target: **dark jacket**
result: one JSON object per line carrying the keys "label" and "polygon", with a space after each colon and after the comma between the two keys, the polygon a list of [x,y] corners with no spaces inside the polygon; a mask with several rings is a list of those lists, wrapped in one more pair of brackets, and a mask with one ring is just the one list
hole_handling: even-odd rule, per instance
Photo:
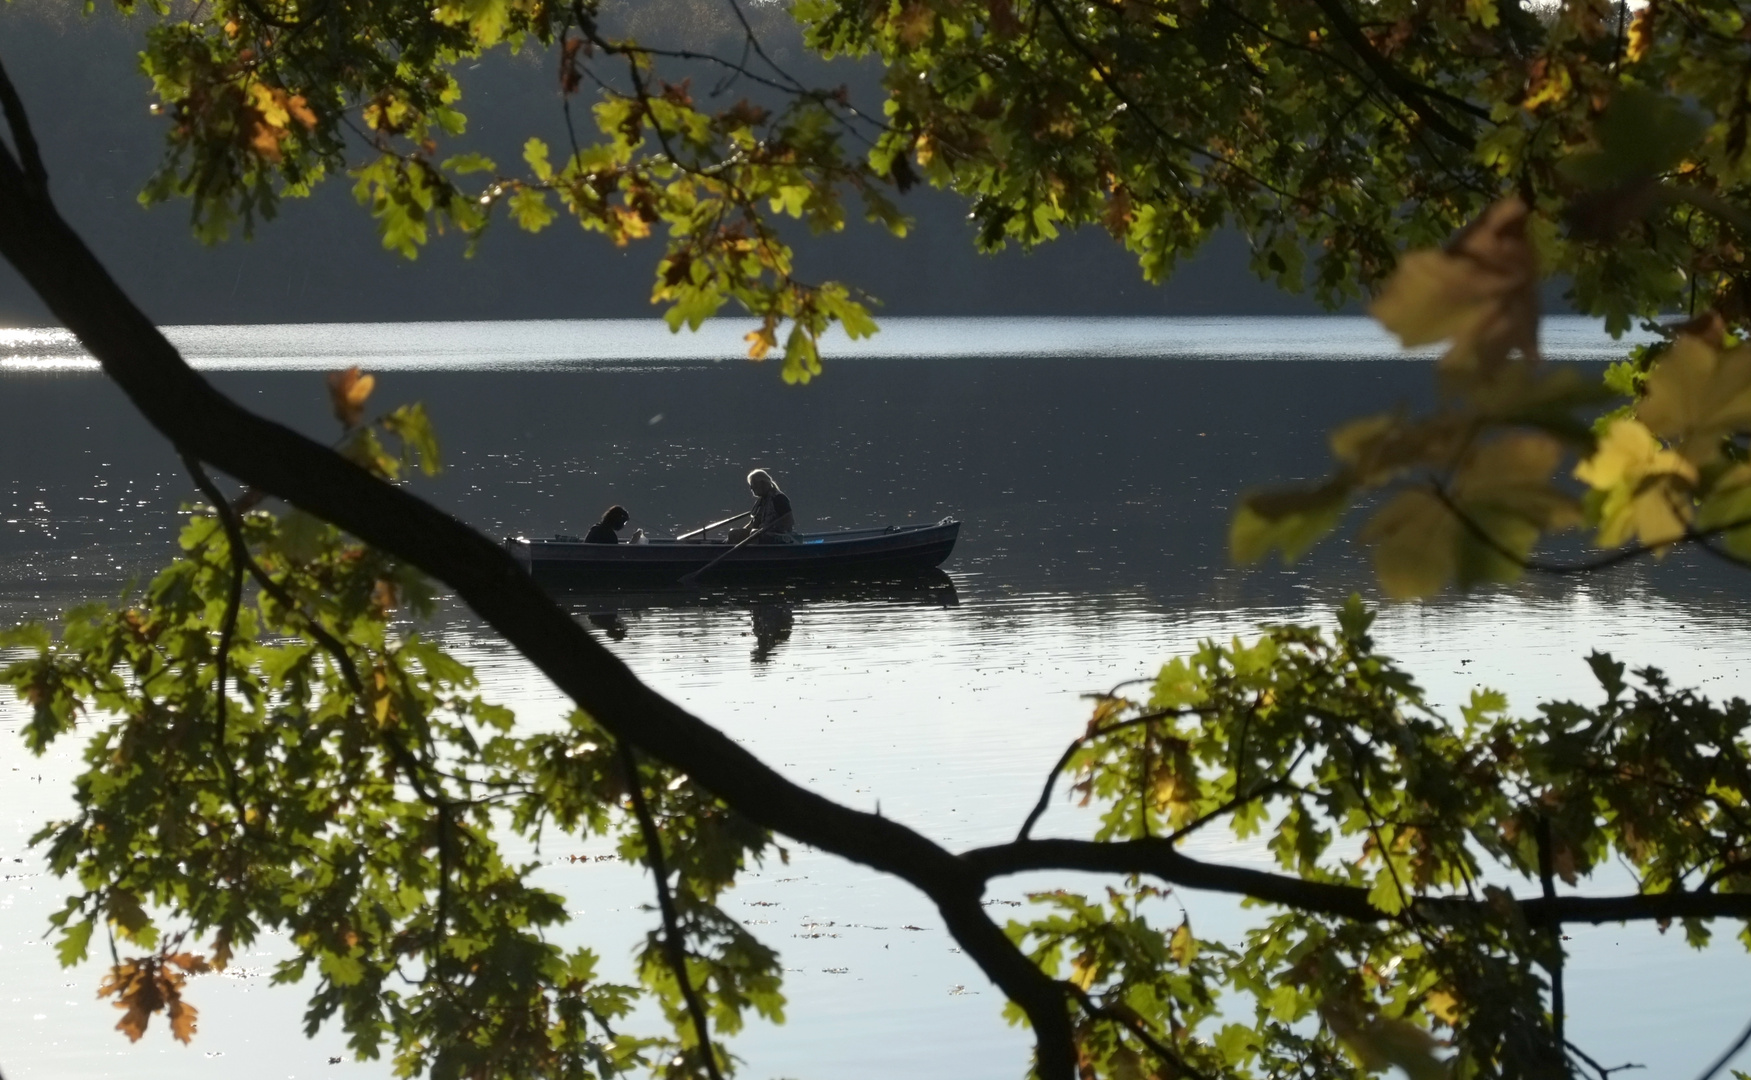
{"label": "dark jacket", "polygon": [[[759,529],[792,515],[791,502],[782,491],[775,490],[757,499],[751,514],[750,525],[753,529]],[[794,528],[794,520],[782,530],[791,532]]]}

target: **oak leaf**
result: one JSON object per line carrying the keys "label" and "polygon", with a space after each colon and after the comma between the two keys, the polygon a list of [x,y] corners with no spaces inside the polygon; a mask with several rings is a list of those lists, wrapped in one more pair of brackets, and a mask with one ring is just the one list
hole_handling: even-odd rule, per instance
{"label": "oak leaf", "polygon": [[1373,559],[1380,584],[1390,597],[1405,599],[1431,595],[1440,591],[1457,573],[1457,544],[1462,526],[1456,515],[1429,490],[1412,489],[1401,492],[1366,524],[1358,537],[1373,548]]}
{"label": "oak leaf", "polygon": [[1669,441],[1688,460],[1701,466],[1719,457],[1722,438],[1751,429],[1751,347],[1742,346],[1722,352],[1699,335],[1680,334],[1647,376],[1645,395],[1635,411],[1638,419],[1654,434]]}
{"label": "oak leaf", "polygon": [[1408,253],[1369,311],[1409,349],[1448,340],[1450,346],[1440,362],[1447,372],[1492,372],[1516,352],[1528,360],[1538,359],[1538,275],[1535,254],[1526,233],[1528,210],[1520,200],[1511,198],[1496,203],[1441,250]]}
{"label": "oak leaf", "polygon": [[344,427],[351,428],[358,425],[362,418],[365,403],[374,388],[374,376],[361,373],[357,366],[345,370],[331,373],[328,377],[328,386],[334,414]]}
{"label": "oak leaf", "polygon": [[1613,548],[1631,539],[1652,546],[1666,545],[1684,536],[1689,518],[1690,493],[1698,478],[1695,466],[1678,453],[1663,447],[1646,426],[1636,419],[1620,418],[1613,421],[1592,456],[1575,467],[1574,476],[1598,492],[1598,545]]}

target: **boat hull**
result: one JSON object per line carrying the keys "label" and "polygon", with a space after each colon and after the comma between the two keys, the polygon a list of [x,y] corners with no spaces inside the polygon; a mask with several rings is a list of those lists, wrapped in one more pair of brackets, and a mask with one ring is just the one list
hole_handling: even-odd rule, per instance
{"label": "boat hull", "polygon": [[810,580],[862,577],[894,577],[938,567],[952,553],[961,523],[947,518],[941,523],[827,533],[799,534],[795,543],[749,543],[736,550],[729,542],[700,542],[654,539],[645,544],[590,544],[575,540],[514,538],[505,541],[508,551],[536,578],[615,580],[627,579],[672,580],[711,567],[701,580],[795,579]]}

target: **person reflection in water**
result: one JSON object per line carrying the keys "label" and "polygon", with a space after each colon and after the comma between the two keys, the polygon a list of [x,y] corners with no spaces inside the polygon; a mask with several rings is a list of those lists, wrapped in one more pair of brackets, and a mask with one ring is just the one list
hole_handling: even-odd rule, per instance
{"label": "person reflection in water", "polygon": [[584,538],[586,543],[611,544],[619,543],[618,531],[629,522],[629,513],[621,505],[613,505],[606,510],[597,524],[592,526]]}
{"label": "person reflection in water", "polygon": [[795,543],[793,510],[789,499],[780,489],[772,477],[763,469],[756,469],[747,474],[747,486],[756,499],[749,522],[730,531],[730,542],[738,542],[756,533],[760,534],[753,543]]}
{"label": "person reflection in water", "polygon": [[791,604],[780,600],[755,603],[750,610],[752,630],[755,640],[755,647],[752,652],[752,662],[759,664],[768,662],[778,647],[789,640],[794,626],[794,617]]}
{"label": "person reflection in water", "polygon": [[611,640],[620,641],[626,638],[628,630],[627,625],[616,611],[590,612],[586,617],[589,623],[606,634]]}

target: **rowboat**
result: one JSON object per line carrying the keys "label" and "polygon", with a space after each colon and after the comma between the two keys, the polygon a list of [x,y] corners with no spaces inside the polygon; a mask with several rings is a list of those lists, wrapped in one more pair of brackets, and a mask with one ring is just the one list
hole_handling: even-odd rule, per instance
{"label": "rowboat", "polygon": [[950,517],[933,524],[913,524],[826,533],[797,533],[791,542],[749,543],[738,548],[729,541],[652,538],[643,543],[592,544],[570,537],[539,538],[513,537],[505,541],[508,552],[536,578],[633,578],[674,580],[709,567],[703,581],[757,578],[814,579],[903,575],[939,566],[951,554],[961,523]]}

